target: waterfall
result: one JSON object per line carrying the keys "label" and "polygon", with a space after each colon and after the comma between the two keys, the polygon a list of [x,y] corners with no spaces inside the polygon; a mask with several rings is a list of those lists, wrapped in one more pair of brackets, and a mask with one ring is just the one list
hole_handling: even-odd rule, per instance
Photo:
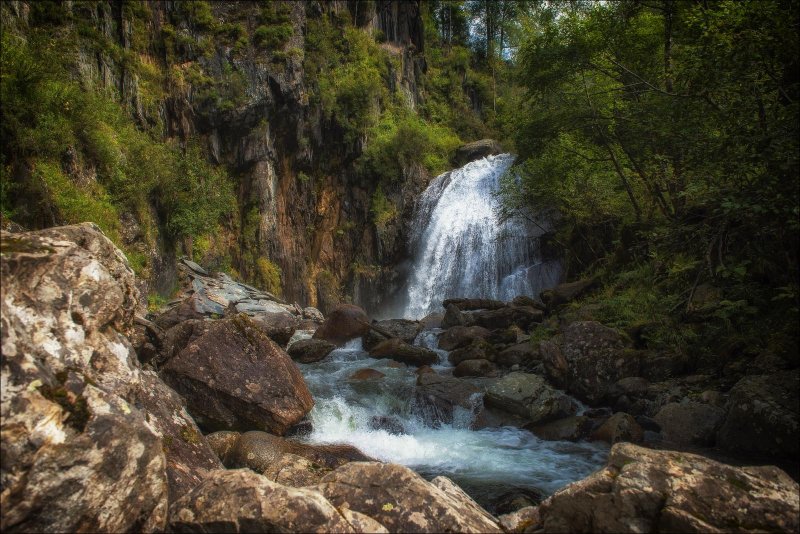
{"label": "waterfall", "polygon": [[543,261],[539,248],[539,237],[550,228],[546,220],[535,223],[517,219],[501,221],[495,196],[500,184],[500,179],[512,165],[515,156],[502,154],[481,159],[441,175],[434,179],[418,201],[412,225],[411,246],[413,253],[413,266],[409,276],[405,316],[409,318],[420,318],[431,312],[440,311],[441,301],[454,297],[488,298],[508,301],[518,295],[537,296],[540,291],[557,283],[560,273],[559,261]]}

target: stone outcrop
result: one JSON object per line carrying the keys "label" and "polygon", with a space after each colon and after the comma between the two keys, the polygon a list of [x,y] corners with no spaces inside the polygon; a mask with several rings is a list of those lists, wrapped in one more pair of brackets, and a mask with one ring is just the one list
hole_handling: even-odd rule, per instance
{"label": "stone outcrop", "polygon": [[532,423],[543,423],[575,414],[578,408],[573,399],[549,386],[541,376],[518,372],[513,372],[498,380],[488,388],[484,400],[487,406],[501,409],[525,418]]}
{"label": "stone outcrop", "polygon": [[91,223],[34,232],[0,236],[0,273],[2,301],[0,305],[0,339],[2,346],[2,398],[1,402],[2,462],[0,469],[2,513],[2,531],[160,531],[165,527],[167,500],[167,466],[160,438],[134,403],[141,382],[138,361],[124,333],[131,328],[137,302],[134,275],[122,253]]}
{"label": "stone outcrop", "polygon": [[363,309],[357,306],[349,304],[341,304],[328,314],[323,324],[315,331],[313,338],[325,340],[330,342],[338,346],[344,345],[348,340],[363,336],[370,330],[369,319]]}
{"label": "stone outcrop", "polygon": [[591,404],[597,404],[605,400],[615,383],[624,377],[639,376],[640,362],[640,354],[628,348],[628,341],[617,331],[593,321],[577,321],[565,327],[561,333],[550,340],[539,343],[546,374],[553,383],[563,388],[580,399]]}
{"label": "stone outcrop", "polygon": [[408,468],[394,464],[385,464],[370,462],[357,462],[348,464],[325,476],[320,484],[314,487],[335,506],[344,507],[372,518],[393,532],[502,532],[496,520],[491,516],[448,479],[439,476],[430,483]]}
{"label": "stone outcrop", "polygon": [[553,532],[698,532],[762,531],[795,532],[799,529],[800,490],[797,483],[777,467],[732,467],[697,455],[680,452],[650,450],[627,443],[619,443],[612,448],[606,467],[585,479],[568,486],[546,500],[536,509],[538,514],[529,514],[526,528],[532,531]]}
{"label": "stone outcrop", "polygon": [[245,430],[255,428],[281,435],[313,408],[313,400],[297,367],[288,355],[271,340],[243,313],[220,320],[201,322],[195,325],[186,345],[162,366],[161,375],[169,384],[186,398],[187,408],[201,427],[218,430]]}

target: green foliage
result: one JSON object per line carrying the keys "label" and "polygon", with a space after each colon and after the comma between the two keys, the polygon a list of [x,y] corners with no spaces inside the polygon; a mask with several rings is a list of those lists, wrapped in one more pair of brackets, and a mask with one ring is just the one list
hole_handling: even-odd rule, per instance
{"label": "green foliage", "polygon": [[279,266],[272,262],[267,258],[262,256],[257,259],[256,262],[259,285],[265,290],[278,296],[281,294],[282,290],[281,280],[282,272]]}
{"label": "green foliage", "polygon": [[386,196],[381,186],[378,186],[372,196],[370,209],[374,219],[374,222],[379,231],[383,231],[390,222],[394,221],[398,214],[397,208]]}
{"label": "green foliage", "polygon": [[214,15],[209,2],[200,0],[184,0],[178,3],[182,13],[188,20],[192,26],[201,31],[207,31],[216,29],[218,25],[218,20]]}
{"label": "green foliage", "polygon": [[449,161],[455,150],[462,142],[448,127],[428,123],[412,112],[400,107],[393,107],[381,116],[377,124],[371,129],[367,146],[360,161],[362,173],[390,182],[400,181],[412,165],[420,164],[430,173],[435,175],[445,171],[449,166]]}
{"label": "green foliage", "polygon": [[280,48],[290,39],[293,34],[293,29],[292,25],[287,23],[274,26],[259,26],[254,32],[253,37],[253,41],[255,45],[263,49],[270,50],[276,50]]}

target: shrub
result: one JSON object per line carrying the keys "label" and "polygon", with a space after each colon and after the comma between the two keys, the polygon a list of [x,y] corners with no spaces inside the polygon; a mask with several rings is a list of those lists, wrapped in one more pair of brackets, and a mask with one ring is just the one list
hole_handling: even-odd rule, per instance
{"label": "shrub", "polygon": [[282,272],[278,266],[267,258],[262,256],[258,258],[256,262],[258,278],[261,286],[265,290],[276,295],[280,295],[282,290],[281,282]]}
{"label": "shrub", "polygon": [[255,31],[253,35],[253,42],[257,47],[268,50],[275,50],[281,48],[290,39],[293,34],[293,28],[291,24],[282,24],[275,26],[259,26]]}

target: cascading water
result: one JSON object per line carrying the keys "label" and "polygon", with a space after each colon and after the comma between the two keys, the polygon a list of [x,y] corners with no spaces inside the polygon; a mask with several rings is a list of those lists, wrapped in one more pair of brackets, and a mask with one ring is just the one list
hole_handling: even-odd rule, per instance
{"label": "cascading water", "polygon": [[[299,365],[316,403],[310,414],[313,430],[305,439],[311,443],[348,443],[375,459],[406,465],[427,477],[444,475],[454,480],[482,505],[491,511],[498,497],[513,490],[530,490],[547,495],[569,483],[587,476],[604,462],[608,449],[598,444],[543,441],[527,431],[511,427],[470,430],[475,415],[467,409],[457,409],[452,424],[432,424],[425,406],[417,404],[414,393],[417,378],[414,370],[387,359],[375,360],[363,351],[359,339],[333,352],[321,362]],[[349,377],[364,367],[378,370],[386,376],[370,380],[356,380]],[[415,344],[436,344],[436,332],[421,332]],[[436,371],[445,374],[453,369],[447,363],[433,366]]]}
{"label": "cascading water", "polygon": [[429,313],[441,310],[441,301],[452,296],[509,300],[518,295],[536,296],[542,289],[556,285],[560,272],[559,261],[542,261],[537,238],[547,230],[546,220],[539,225],[516,219],[500,221],[495,194],[499,188],[500,177],[512,166],[514,155],[502,154],[481,159],[441,175],[434,179],[419,200],[412,225],[411,245],[414,252],[414,265],[409,277],[405,317],[420,318]]}

